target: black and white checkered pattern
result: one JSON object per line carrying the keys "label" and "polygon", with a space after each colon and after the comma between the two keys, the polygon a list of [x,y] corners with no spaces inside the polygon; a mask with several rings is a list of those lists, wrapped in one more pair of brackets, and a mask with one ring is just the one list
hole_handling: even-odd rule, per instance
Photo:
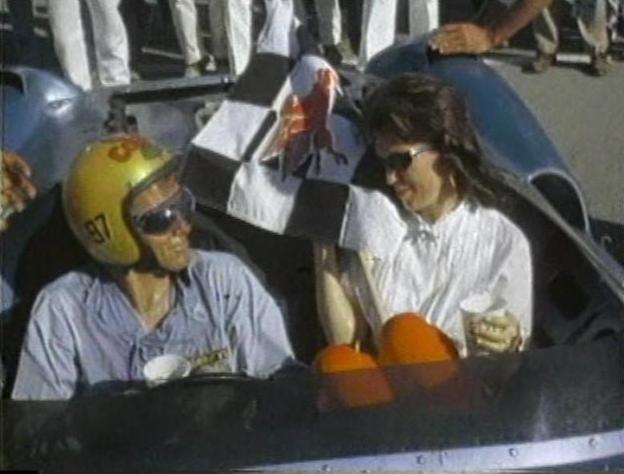
{"label": "black and white checkered pattern", "polygon": [[265,28],[258,42],[258,50],[231,93],[205,127],[196,137],[183,174],[184,183],[192,189],[200,203],[215,208],[258,227],[274,232],[330,242],[356,250],[387,248],[394,229],[399,230],[403,225],[396,208],[386,195],[372,188],[360,185],[372,176],[383,177],[372,159],[364,159],[366,146],[355,124],[343,115],[332,113],[327,120],[333,136],[334,148],[347,158],[347,164],[339,163],[332,154],[325,151],[311,150],[318,155],[320,170],[311,158],[294,173],[284,176],[275,162],[264,161],[279,128],[282,105],[293,94],[303,98],[311,92],[318,69],[332,67],[318,54],[318,50],[294,17],[291,0],[272,2]]}

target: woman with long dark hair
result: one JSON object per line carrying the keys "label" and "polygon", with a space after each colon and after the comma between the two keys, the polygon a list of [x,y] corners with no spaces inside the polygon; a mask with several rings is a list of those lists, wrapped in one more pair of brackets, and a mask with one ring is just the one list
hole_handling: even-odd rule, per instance
{"label": "woman with long dark hair", "polygon": [[[381,84],[367,99],[364,106],[364,129],[385,172],[386,182],[392,189],[405,230],[400,243],[384,255],[369,256],[340,250],[330,246],[315,245],[315,256],[319,315],[330,345],[348,344],[355,348],[370,341],[372,349],[382,352],[389,325],[409,332],[409,324],[397,324],[394,315],[414,312],[421,321],[439,331],[442,343],[439,358],[465,356],[471,353],[495,353],[516,351],[526,347],[531,333],[532,307],[532,268],[529,244],[521,230],[496,208],[498,199],[490,167],[485,163],[464,103],[454,89],[434,78],[418,74],[405,74]],[[463,319],[467,300],[479,314],[467,325]],[[406,346],[425,344],[421,341]]]}

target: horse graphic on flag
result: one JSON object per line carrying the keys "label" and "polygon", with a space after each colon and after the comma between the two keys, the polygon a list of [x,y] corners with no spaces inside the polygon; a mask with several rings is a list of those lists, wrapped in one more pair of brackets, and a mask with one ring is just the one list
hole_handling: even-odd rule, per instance
{"label": "horse graphic on flag", "polygon": [[292,174],[312,156],[315,162],[316,174],[320,173],[321,167],[320,151],[324,150],[332,156],[337,163],[347,164],[347,157],[334,148],[334,137],[328,123],[338,87],[338,76],[332,69],[322,68],[316,71],[316,80],[309,94],[302,98],[294,94],[286,99],[280,113],[278,129],[264,161],[271,159],[277,155],[281,156],[282,178]]}

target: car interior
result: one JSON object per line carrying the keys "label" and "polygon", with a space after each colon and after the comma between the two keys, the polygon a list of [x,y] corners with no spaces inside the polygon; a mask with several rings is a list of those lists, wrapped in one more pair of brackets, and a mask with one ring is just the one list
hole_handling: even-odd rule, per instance
{"label": "car interior", "polygon": [[[536,349],[557,345],[583,343],[624,330],[624,306],[603,280],[597,270],[579,248],[563,230],[541,211],[517,193],[508,194],[510,205],[502,210],[523,230],[531,245],[534,270],[534,329],[531,347]],[[557,181],[552,180],[548,183],[542,182],[538,188],[540,192],[570,225],[576,232],[585,233],[579,196]]]}

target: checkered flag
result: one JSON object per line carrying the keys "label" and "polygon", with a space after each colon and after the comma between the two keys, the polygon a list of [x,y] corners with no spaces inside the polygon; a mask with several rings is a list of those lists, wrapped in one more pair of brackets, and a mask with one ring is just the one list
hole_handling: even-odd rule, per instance
{"label": "checkered flag", "polygon": [[[392,239],[402,234],[404,225],[395,206],[384,193],[376,189],[374,176],[383,177],[375,162],[367,156],[365,143],[353,119],[353,110],[340,113],[335,100],[341,93],[337,74],[320,55],[318,48],[295,17],[291,0],[270,1],[266,25],[259,38],[257,51],[229,95],[194,140],[183,175],[184,183],[192,189],[201,204],[218,209],[251,224],[273,232],[329,242],[355,250],[367,250],[375,254],[392,249]],[[373,187],[362,185],[369,180]]]}

